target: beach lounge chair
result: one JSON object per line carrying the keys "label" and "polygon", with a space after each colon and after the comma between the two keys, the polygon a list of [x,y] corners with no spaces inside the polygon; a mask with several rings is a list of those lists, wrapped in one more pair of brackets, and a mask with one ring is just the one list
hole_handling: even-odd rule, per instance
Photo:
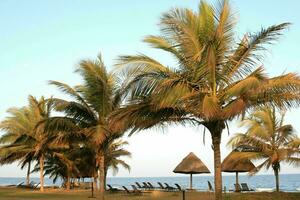
{"label": "beach lounge chair", "polygon": [[256,191],[259,192],[274,192],[275,190],[275,188],[256,188]]}
{"label": "beach lounge chair", "polygon": [[16,187],[22,186],[24,183],[25,182],[21,182],[17,184]]}
{"label": "beach lounge chair", "polygon": [[182,189],[180,185],[176,183],[173,185],[175,185],[178,191],[182,191]]}
{"label": "beach lounge chair", "polygon": [[134,191],[130,191],[127,187],[123,186],[122,187],[127,194],[134,194]]}
{"label": "beach lounge chair", "polygon": [[207,181],[208,183],[208,191],[214,191],[214,190],[211,183],[209,182],[211,181]]}
{"label": "beach lounge chair", "polygon": [[133,192],[137,193],[141,193],[141,189],[140,191],[135,185],[131,185],[131,186],[133,190]]}
{"label": "beach lounge chair", "polygon": [[160,188],[160,189],[165,190],[166,189],[161,182],[157,182]]}
{"label": "beach lounge chair", "polygon": [[[136,189],[131,190],[128,190],[127,187],[123,186],[122,187],[126,192],[127,194],[140,195],[143,193],[139,190],[134,190]],[[136,188],[136,186],[134,185],[130,185],[134,188],[135,187]]]}
{"label": "beach lounge chair", "polygon": [[246,192],[254,191],[254,189],[250,189],[247,184],[248,183],[241,183],[241,191],[248,191]]}
{"label": "beach lounge chair", "polygon": [[40,181],[39,183],[35,183],[32,187],[34,189],[38,188],[40,185]]}
{"label": "beach lounge chair", "polygon": [[107,190],[107,191],[112,192],[116,192],[121,191],[117,188],[112,187],[110,184],[107,184],[108,189]]}
{"label": "beach lounge chair", "polygon": [[155,190],[157,188],[155,187],[149,182],[147,182],[148,185],[151,190]]}
{"label": "beach lounge chair", "polygon": [[146,189],[151,189],[147,183],[145,182],[141,182],[143,183],[143,187]]}
{"label": "beach lounge chair", "polygon": [[165,187],[166,189],[172,191],[177,189],[171,186],[167,183],[163,183],[167,186]]}
{"label": "beach lounge chair", "polygon": [[22,183],[17,185],[17,187],[22,188],[34,189],[37,188],[40,183],[36,183],[33,181],[32,181],[28,184],[30,185],[25,185]]}
{"label": "beach lounge chair", "polygon": [[141,183],[136,182],[135,183],[137,187],[138,188],[142,190],[146,188],[140,184]]}
{"label": "beach lounge chair", "polygon": [[24,182],[20,182],[20,183],[15,186],[17,187],[21,187],[21,188],[25,187]]}
{"label": "beach lounge chair", "polygon": [[131,191],[128,190],[127,187],[123,186],[121,187],[127,192],[125,193],[131,194]]}

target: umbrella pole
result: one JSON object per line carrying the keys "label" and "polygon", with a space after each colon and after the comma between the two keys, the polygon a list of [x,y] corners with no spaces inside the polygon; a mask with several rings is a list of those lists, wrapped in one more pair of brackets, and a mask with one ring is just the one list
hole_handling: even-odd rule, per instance
{"label": "umbrella pole", "polygon": [[236,192],[239,192],[238,183],[239,185],[238,172],[236,172],[236,189],[235,187]]}
{"label": "umbrella pole", "polygon": [[192,174],[190,174],[190,190],[192,190]]}

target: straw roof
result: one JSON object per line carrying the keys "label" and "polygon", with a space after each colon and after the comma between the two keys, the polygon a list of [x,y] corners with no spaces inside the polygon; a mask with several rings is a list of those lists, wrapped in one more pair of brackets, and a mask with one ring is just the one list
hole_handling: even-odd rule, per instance
{"label": "straw roof", "polygon": [[210,173],[209,169],[205,166],[203,162],[193,153],[191,152],[181,161],[173,171],[175,173],[192,174],[209,173]]}
{"label": "straw roof", "polygon": [[222,163],[222,171],[225,172],[248,172],[254,169],[255,167],[253,163],[248,159],[246,158],[237,160],[236,157],[238,156],[234,155],[240,152],[233,151],[226,157]]}

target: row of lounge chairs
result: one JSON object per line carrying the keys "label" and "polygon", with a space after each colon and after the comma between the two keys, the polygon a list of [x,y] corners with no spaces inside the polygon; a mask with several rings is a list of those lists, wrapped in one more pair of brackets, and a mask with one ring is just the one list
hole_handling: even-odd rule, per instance
{"label": "row of lounge chairs", "polygon": [[133,190],[129,190],[126,186],[122,186],[123,190],[121,189],[112,187],[109,183],[108,185],[107,183],[108,191],[113,192],[125,191],[126,193],[131,194],[139,195],[142,194],[142,191],[136,188],[135,185],[132,185]]}
{"label": "row of lounge chairs", "polygon": [[[235,192],[250,192],[255,190],[250,188],[249,188],[247,184],[248,183],[243,183],[239,184],[234,184],[234,188],[235,188],[234,190],[230,190],[228,191]],[[214,190],[211,183],[209,182],[211,181],[208,181],[208,185],[209,191],[214,191]],[[226,192],[225,190],[224,188],[224,192]]]}
{"label": "row of lounge chairs", "polygon": [[[167,183],[165,183],[157,182],[158,187],[151,185],[153,184],[149,182],[145,182],[139,183],[140,182],[135,182],[135,184],[131,185],[132,189],[133,190],[129,190],[127,187],[123,186],[121,187],[128,193],[136,193],[134,194],[140,193],[143,191],[159,190],[164,191],[181,191],[183,190],[181,186],[179,184],[175,183],[174,186],[176,187],[171,186]],[[234,190],[230,190],[228,191],[245,192],[249,192],[254,191],[254,190],[248,187],[247,183],[242,183],[240,184],[234,184],[234,185],[236,189]],[[112,187],[111,185],[107,184],[108,190],[109,191],[113,192],[122,191],[121,189]],[[214,190],[211,183],[208,180],[208,190],[210,191],[214,191]]]}
{"label": "row of lounge chairs", "polygon": [[174,183],[175,187],[171,186],[167,183],[164,183],[164,184],[160,182],[157,182],[158,186],[157,187],[153,186],[150,182],[142,182],[142,184],[141,184],[137,182],[135,182],[135,183],[138,188],[138,189],[145,190],[155,190],[155,189],[171,191],[182,191],[182,189],[180,185],[176,183],[175,184]]}
{"label": "row of lounge chairs", "polygon": [[[162,184],[161,182],[157,182],[158,184],[158,186],[157,187],[152,185],[150,182],[142,182],[142,184],[135,182],[135,185],[131,185],[132,189],[133,190],[129,190],[126,186],[122,186],[124,192],[137,194],[142,192],[143,191],[157,190],[166,191],[182,191],[182,187],[179,184],[175,183],[175,187],[171,186],[167,183]],[[108,185],[107,183],[108,191],[113,192],[123,191],[121,189],[113,187],[109,184]]]}

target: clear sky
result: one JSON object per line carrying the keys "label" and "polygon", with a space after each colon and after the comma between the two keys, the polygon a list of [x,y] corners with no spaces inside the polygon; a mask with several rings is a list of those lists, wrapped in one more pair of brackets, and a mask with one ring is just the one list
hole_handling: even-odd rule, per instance
{"label": "clear sky", "polygon": [[[119,54],[133,54],[140,52],[152,56],[166,64],[171,63],[170,57],[150,48],[141,42],[144,36],[151,34],[158,34],[158,24],[161,14],[173,7],[187,7],[196,9],[199,1],[195,0],[154,0],[150,1],[130,0],[125,1],[115,0],[91,0],[87,1],[79,0],[34,0],[21,1],[17,0],[1,0],[0,5],[0,89],[1,93],[0,104],[0,120],[6,116],[6,111],[9,107],[26,105],[28,93],[37,96],[43,95],[48,96],[52,95],[60,96],[56,89],[46,84],[48,80],[58,80],[72,85],[80,82],[80,78],[73,73],[75,65],[82,59],[89,58],[93,59],[100,51],[109,70]],[[202,128],[184,127],[173,127],[163,130],[151,130],[142,132],[128,139],[130,144],[128,148],[132,153],[132,158],[128,160],[132,168],[130,174],[122,169],[117,176],[174,176],[172,171],[182,158],[192,151],[213,171],[213,152],[211,151],[209,133],[206,137],[206,146],[202,142]],[[300,53],[299,49],[300,39],[300,1],[294,0],[279,1],[269,0],[254,0],[248,1],[232,0],[231,3],[238,22],[236,29],[237,37],[248,31],[258,31],[263,27],[284,22],[291,22],[292,26],[277,43],[269,48],[264,64],[269,74],[278,75],[286,71],[300,72]],[[0,167],[0,177],[7,176],[11,177],[24,176],[25,171],[20,171],[16,164]],[[292,123],[296,130],[300,131],[299,116],[299,109],[295,109],[287,114],[286,123]],[[222,142],[222,159],[231,151],[225,145],[229,137],[224,131]],[[299,173],[300,169],[284,165],[281,173]],[[238,132],[237,123],[233,121],[230,125],[231,134]],[[271,173],[271,171],[264,171],[260,173]]]}

